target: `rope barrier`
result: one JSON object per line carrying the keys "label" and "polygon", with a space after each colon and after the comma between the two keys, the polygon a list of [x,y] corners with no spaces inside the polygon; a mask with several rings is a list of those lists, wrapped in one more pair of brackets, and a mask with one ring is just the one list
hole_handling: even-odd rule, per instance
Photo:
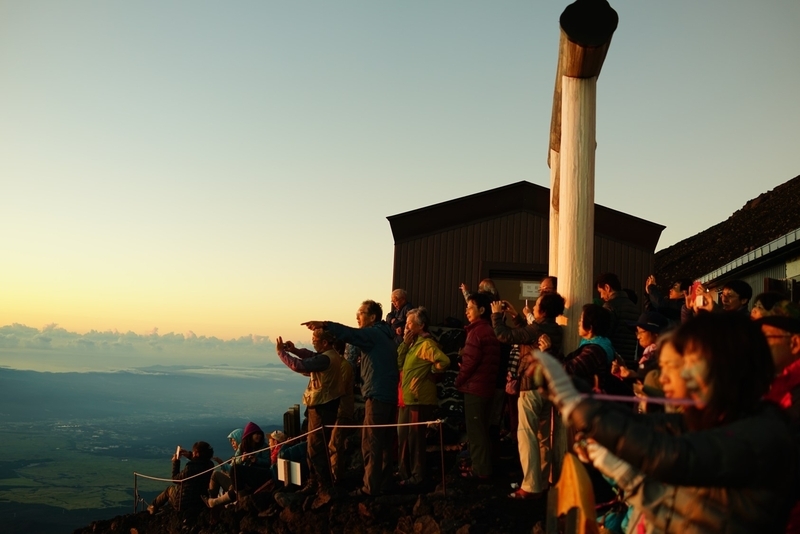
{"label": "rope barrier", "polygon": [[[136,472],[134,472],[134,477],[141,477],[150,480],[175,483],[182,483],[215,470],[222,465],[240,463],[241,459],[258,454],[265,451],[270,451],[274,446],[267,446],[265,448],[235,456],[209,469],[186,478],[177,480],[171,479],[154,477]],[[288,439],[281,444],[297,440],[318,431],[322,430],[322,426],[304,434]]]}
{"label": "rope barrier", "polygon": [[[440,449],[442,468],[442,484],[445,492],[444,454],[442,426],[446,419],[437,419],[429,421],[373,425],[324,425],[303,434],[287,439],[278,445],[282,446],[328,428],[336,429],[375,428],[387,428],[405,426],[438,425],[440,437]],[[139,502],[145,502],[138,494],[138,478],[140,477],[147,480],[180,484],[211,472],[226,464],[230,464],[234,469],[236,464],[240,464],[242,459],[267,451],[271,451],[275,446],[268,446],[261,449],[235,456],[209,469],[186,478],[178,479],[155,477],[134,471],[134,514],[137,510]],[[328,463],[330,469],[330,450],[327,446]]]}
{"label": "rope barrier", "polygon": [[696,405],[695,401],[691,399],[671,399],[659,397],[643,397],[603,394],[597,393],[599,394],[581,394],[581,398],[588,399],[604,400],[618,402],[640,403],[642,402],[665,405]]}
{"label": "rope barrier", "polygon": [[[280,446],[297,441],[314,433],[327,429],[392,428],[401,427],[438,425],[440,437],[440,451],[442,467],[442,477],[443,491],[446,491],[445,483],[443,433],[442,426],[446,419],[441,419],[419,422],[397,423],[374,425],[324,425],[305,433],[285,440]],[[271,451],[275,446],[268,446],[261,449],[236,456],[200,473],[178,480],[167,478],[155,477],[136,472],[134,472],[134,513],[141,499],[138,494],[138,477],[149,480],[177,484],[202,476],[223,466],[229,464],[233,467],[237,464],[241,464],[243,459],[267,451]],[[694,405],[695,401],[691,399],[671,399],[656,397],[649,397],[643,398],[632,396],[615,395],[598,393],[599,394],[581,394],[581,398],[619,402],[638,403],[644,402],[665,405]],[[328,464],[330,469],[330,451],[327,446]]]}
{"label": "rope barrier", "polygon": [[329,428],[386,428],[390,427],[411,426],[415,426],[435,424],[441,424],[446,420],[442,419],[436,419],[438,420],[424,421],[426,422],[406,423],[383,424],[377,425],[324,425],[324,427]]}

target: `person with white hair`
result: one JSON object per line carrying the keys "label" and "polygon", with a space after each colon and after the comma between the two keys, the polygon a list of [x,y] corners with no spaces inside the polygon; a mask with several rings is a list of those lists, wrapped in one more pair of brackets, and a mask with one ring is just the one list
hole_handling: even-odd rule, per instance
{"label": "person with white hair", "polygon": [[391,298],[392,310],[386,316],[386,320],[393,332],[395,342],[398,344],[402,343],[404,336],[405,328],[408,312],[415,307],[408,301],[408,293],[403,289],[395,289],[391,294]]}

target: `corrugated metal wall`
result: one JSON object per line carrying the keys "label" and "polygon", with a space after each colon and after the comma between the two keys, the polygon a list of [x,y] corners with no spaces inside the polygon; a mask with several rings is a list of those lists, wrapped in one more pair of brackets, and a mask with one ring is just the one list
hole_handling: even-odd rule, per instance
{"label": "corrugated metal wall", "polygon": [[542,217],[524,211],[504,216],[478,222],[396,244],[394,266],[393,287],[400,287],[408,291],[411,303],[428,307],[435,325],[449,316],[463,319],[464,300],[458,287],[462,282],[474,290],[481,277],[481,261],[510,262],[527,264],[536,263],[547,263],[548,236],[547,221]]}
{"label": "corrugated metal wall", "polygon": [[[473,223],[405,241],[395,245],[393,287],[408,290],[411,303],[428,307],[434,324],[439,323],[449,316],[463,320],[464,302],[458,287],[462,281],[474,290],[482,276],[481,265],[488,262],[517,264],[521,267],[548,264],[548,219],[530,212],[518,212]],[[599,235],[595,239],[595,275],[607,270],[619,274],[623,287],[635,289],[641,300],[645,279],[653,270],[653,253]]]}
{"label": "corrugated metal wall", "polygon": [[[606,272],[616,273],[624,289],[631,289],[638,295],[638,305],[643,309],[644,288],[647,277],[654,272],[654,252],[650,251],[614,240],[604,236],[595,236],[594,265],[594,276]],[[671,282],[658,280],[659,285]]]}
{"label": "corrugated metal wall", "polygon": [[[739,278],[749,284],[753,291],[753,297],[765,291],[764,280],[766,278],[771,278],[779,280],[786,280],[786,262],[782,260],[781,261],[756,272]],[[752,298],[749,304],[749,308],[752,309]]]}

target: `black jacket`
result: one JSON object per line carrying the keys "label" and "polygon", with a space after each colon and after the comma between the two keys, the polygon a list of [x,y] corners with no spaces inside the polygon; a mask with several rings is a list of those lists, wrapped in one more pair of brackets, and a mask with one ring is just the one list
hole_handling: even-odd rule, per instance
{"label": "black jacket", "polygon": [[[175,483],[178,487],[177,497],[176,502],[172,504],[182,511],[205,507],[201,499],[201,495],[208,495],[208,489],[214,463],[210,460],[197,460],[193,459],[189,460],[183,470],[180,472],[180,459],[177,459],[172,462],[172,479],[186,481]],[[205,471],[209,471],[202,475],[194,477],[196,475]]]}
{"label": "black jacket", "polygon": [[640,315],[639,309],[630,299],[624,291],[619,291],[614,298],[604,303],[604,307],[612,312],[613,316],[612,325],[612,330],[608,336],[617,353],[627,362],[631,362],[635,361],[638,344],[634,328],[628,325],[626,321],[637,322]]}
{"label": "black jacket", "polygon": [[613,453],[647,475],[661,482],[675,486],[696,488],[691,506],[673,510],[677,519],[668,532],[686,532],[679,525],[717,524],[719,533],[739,532],[768,533],[783,532],[790,508],[797,498],[798,466],[797,443],[787,418],[776,405],[763,401],[749,415],[731,423],[703,431],[687,432],[681,414],[654,414],[643,416],[619,409],[609,403],[585,400],[578,405],[570,416],[573,427],[607,448]]}

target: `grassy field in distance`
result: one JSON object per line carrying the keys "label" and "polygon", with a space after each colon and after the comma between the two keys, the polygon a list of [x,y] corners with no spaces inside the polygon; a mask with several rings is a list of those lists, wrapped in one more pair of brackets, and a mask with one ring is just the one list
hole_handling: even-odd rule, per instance
{"label": "grassy field in distance", "polygon": [[[4,443],[4,454],[0,482],[0,499],[28,504],[42,504],[71,510],[85,508],[102,508],[133,504],[133,470],[168,478],[170,474],[169,461],[138,458],[133,462],[127,458],[95,453],[85,442],[95,441],[99,447],[115,447],[113,440],[100,440],[85,435],[87,431],[79,426],[59,429],[49,425],[8,425],[0,431],[0,442]],[[149,483],[144,489],[153,489]],[[167,484],[160,482],[161,489]]]}

